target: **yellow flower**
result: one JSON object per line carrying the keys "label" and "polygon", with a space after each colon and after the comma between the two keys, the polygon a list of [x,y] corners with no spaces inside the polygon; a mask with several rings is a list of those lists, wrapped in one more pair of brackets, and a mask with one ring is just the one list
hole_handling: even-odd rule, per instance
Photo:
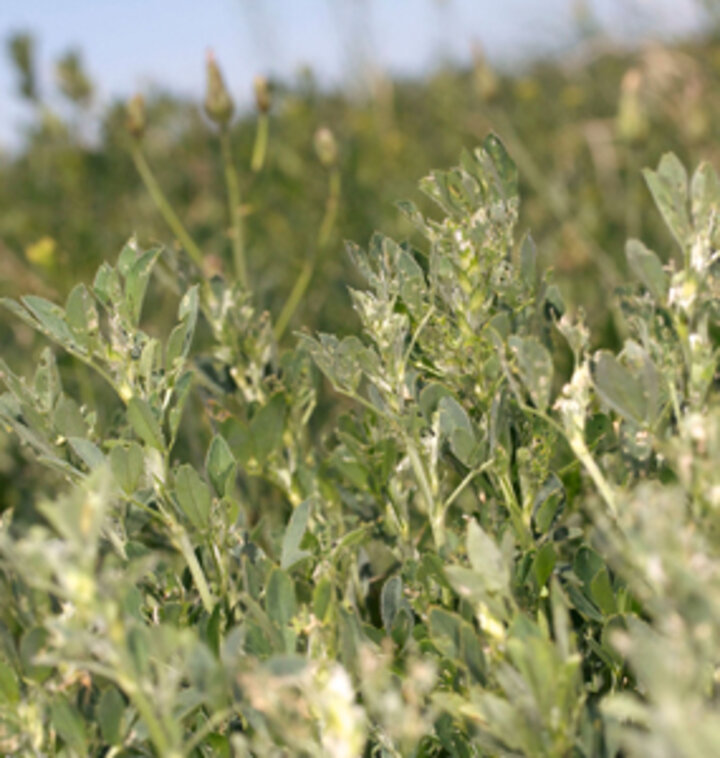
{"label": "yellow flower", "polygon": [[53,264],[57,248],[57,243],[52,237],[44,236],[32,244],[25,247],[25,256],[28,261],[33,264],[44,267],[49,267]]}

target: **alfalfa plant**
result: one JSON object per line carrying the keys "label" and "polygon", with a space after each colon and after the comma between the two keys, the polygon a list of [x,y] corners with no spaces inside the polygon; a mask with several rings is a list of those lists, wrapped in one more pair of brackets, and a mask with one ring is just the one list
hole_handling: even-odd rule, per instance
{"label": "alfalfa plant", "polygon": [[[517,240],[517,172],[499,140],[492,136],[454,170],[433,173],[420,186],[442,209],[440,219],[425,218],[410,202],[400,206],[424,240],[416,246],[375,235],[367,251],[349,246],[369,289],[350,292],[362,329],[349,337],[302,335],[293,348],[279,349],[269,317],[256,313],[245,284],[215,275],[185,286],[175,328],[162,337],[144,331],[144,296],[161,252],[129,243],[114,266],[103,264],[92,286],[77,285],[63,308],[36,297],[3,302],[14,314],[91,368],[115,391],[118,412],[110,417],[67,396],[52,349],[44,350],[34,378],[22,379],[3,363],[0,418],[37,458],[57,472],[64,494],[37,500],[31,521],[4,513],[0,533],[0,746],[15,755],[216,756],[711,756],[720,750],[716,688],[720,623],[718,532],[720,421],[717,393],[719,185],[715,172],[703,165],[689,182],[679,161],[668,155],[646,180],[683,254],[666,266],[637,240],[628,243],[628,264],[638,282],[620,293],[629,336],[620,352],[593,351],[582,318],[565,313],[560,293],[538,269],[532,239]],[[319,384],[315,365],[343,399],[334,428],[322,436],[309,430]],[[177,440],[182,421],[202,454],[180,456]],[[201,324],[207,333],[200,347],[193,334]],[[568,381],[558,373],[571,360]]]}

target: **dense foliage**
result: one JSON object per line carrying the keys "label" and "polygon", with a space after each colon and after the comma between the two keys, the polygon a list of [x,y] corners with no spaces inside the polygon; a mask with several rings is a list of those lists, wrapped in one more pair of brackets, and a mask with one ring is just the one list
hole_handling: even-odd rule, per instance
{"label": "dense foliage", "polygon": [[[31,381],[1,363],[0,417],[29,450],[73,486],[19,514],[5,512],[0,540],[1,574],[0,742],[4,751],[19,755],[229,755],[529,755],[713,755],[720,746],[716,689],[720,612],[717,531],[720,410],[717,398],[719,178],[706,163],[689,180],[677,158],[668,154],[645,178],[681,253],[666,265],[637,239],[627,243],[628,262],[637,282],[619,293],[627,337],[620,352],[592,351],[581,313],[566,313],[559,292],[538,268],[532,238],[516,239],[517,173],[500,141],[491,136],[457,168],[428,176],[421,187],[443,210],[441,221],[426,219],[411,202],[401,208],[426,241],[416,248],[376,234],[367,251],[349,247],[368,289],[350,290],[363,329],[355,336],[305,335],[293,348],[278,349],[268,317],[255,311],[248,290],[228,277],[191,274],[172,252],[126,245],[114,266],[102,263],[91,287],[78,283],[62,308],[36,295],[3,305],[102,377],[117,395],[113,413],[79,403],[65,392],[52,349],[46,349]],[[161,257],[183,291],[172,331],[156,336],[141,327],[147,284]],[[317,387],[316,366],[351,404],[325,440],[309,434]],[[177,457],[175,446],[184,410],[193,433],[203,454]],[[572,374],[558,393],[554,377],[558,356],[570,349]],[[192,337],[201,320],[212,334],[199,353]],[[197,366],[216,366],[214,383]]]}
{"label": "dense foliage", "polygon": [[[669,756],[720,754],[717,652],[720,636],[720,403],[718,398],[720,178],[705,162],[689,178],[678,157],[655,154],[662,140],[685,156],[714,155],[709,124],[717,104],[707,93],[718,66],[712,43],[692,58],[680,51],[650,50],[628,71],[625,59],[608,57],[569,73],[550,67],[523,78],[498,77],[480,58],[471,74],[443,74],[427,85],[384,83],[372,103],[350,105],[312,90],[273,92],[257,80],[257,116],[232,124],[233,105],[214,59],[208,61],[207,123],[188,105],[159,97],[109,115],[100,146],[89,148],[81,132],[94,87],[75,54],[58,62],[59,86],[76,111],[69,124],[50,114],[37,91],[29,38],[16,38],[12,48],[24,96],[39,109],[39,124],[25,152],[2,165],[0,236],[13,297],[2,298],[7,349],[0,363],[0,422],[6,434],[0,513],[0,753],[24,756]],[[419,171],[493,124],[510,148],[492,134],[449,171],[433,171],[421,184],[423,196],[392,209],[389,198],[405,181],[395,168]],[[372,235],[367,250],[348,244],[351,274],[337,255],[338,236],[366,237],[376,224],[393,232]],[[544,87],[560,92],[567,124],[555,139]],[[681,118],[662,104],[668,95],[685,98]],[[225,182],[227,206],[210,190]],[[518,225],[537,227],[539,246]],[[557,263],[554,281],[543,259]],[[122,246],[118,234],[138,233]]]}

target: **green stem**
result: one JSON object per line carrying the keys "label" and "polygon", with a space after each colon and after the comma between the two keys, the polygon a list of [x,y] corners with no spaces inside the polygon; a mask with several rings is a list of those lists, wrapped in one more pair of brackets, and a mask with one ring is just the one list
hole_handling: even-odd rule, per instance
{"label": "green stem", "polygon": [[203,255],[200,249],[189,234],[170,204],[159,185],[138,143],[134,141],[131,146],[131,155],[136,168],[143,182],[155,205],[172,231],[193,261],[198,267],[202,268],[203,260]]}
{"label": "green stem", "polygon": [[330,172],[328,195],[323,218],[318,233],[316,250],[305,262],[286,301],[276,322],[273,330],[276,341],[280,340],[303,297],[311,281],[320,252],[324,250],[328,243],[336,220],[339,203],[341,187],[341,181],[339,169],[335,168]]}
{"label": "green stem", "polygon": [[515,493],[507,473],[497,474],[497,479],[510,515],[512,521],[515,528],[516,534],[522,545],[526,548],[532,545],[532,538],[527,525],[524,520],[522,509],[516,498]]}
{"label": "green stem", "polygon": [[228,203],[231,223],[231,232],[233,255],[233,262],[237,279],[241,286],[246,289],[248,285],[244,245],[244,234],[241,210],[241,197],[238,176],[233,163],[230,135],[227,129],[223,129],[220,133],[220,141],[228,199]]}
{"label": "green stem", "polygon": [[314,259],[307,259],[304,263],[300,273],[295,282],[293,288],[284,305],[274,327],[274,336],[276,341],[280,340],[305,293],[312,277],[315,264]]}
{"label": "green stem", "polygon": [[578,435],[568,435],[567,438],[571,448],[587,471],[594,483],[607,506],[614,520],[617,516],[617,507],[614,494],[603,474],[591,454],[582,438]]}
{"label": "green stem", "polygon": [[441,504],[436,504],[423,462],[413,440],[405,436],[406,447],[411,466],[423,496],[426,502],[433,539],[439,551],[446,545],[444,524],[445,510]]}
{"label": "green stem", "polygon": [[478,467],[468,472],[468,473],[445,501],[442,507],[444,513],[448,509],[475,477],[482,473],[495,463],[494,459],[489,459]]}
{"label": "green stem", "polygon": [[184,750],[184,755],[189,756],[197,748],[198,748],[208,735],[232,716],[236,712],[234,707],[230,707],[217,711],[210,715],[206,722],[193,734],[185,745]]}
{"label": "green stem", "polygon": [[267,149],[269,130],[269,116],[265,113],[261,113],[258,118],[257,128],[251,161],[251,169],[253,173],[259,173],[262,169],[264,165]]}
{"label": "green stem", "polygon": [[171,758],[180,758],[181,753],[171,748],[162,724],[156,716],[151,703],[138,686],[133,683],[127,682],[123,683],[124,678],[122,674],[118,681],[119,686],[124,690],[129,699],[135,707],[148,730],[151,739],[159,755]]}
{"label": "green stem", "polygon": [[192,546],[184,529],[177,525],[173,535],[176,546],[183,556],[197,588],[202,602],[205,609],[209,614],[213,611],[215,601],[209,588],[204,572],[198,561]]}

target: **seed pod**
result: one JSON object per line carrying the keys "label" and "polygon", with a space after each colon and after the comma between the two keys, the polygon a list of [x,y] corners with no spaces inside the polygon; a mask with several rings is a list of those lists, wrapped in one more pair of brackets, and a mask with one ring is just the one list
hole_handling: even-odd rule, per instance
{"label": "seed pod", "polygon": [[257,110],[262,114],[265,114],[269,111],[271,103],[271,96],[269,83],[266,77],[262,76],[256,76],[254,79],[254,90]]}
{"label": "seed pod", "polygon": [[335,165],[337,161],[338,153],[337,143],[331,130],[326,127],[321,127],[315,132],[314,139],[314,146],[317,156],[324,167],[329,168]]}
{"label": "seed pod", "polygon": [[126,107],[126,127],[131,136],[138,140],[142,138],[146,129],[146,115],[144,98],[138,94],[131,98]]}
{"label": "seed pod", "polygon": [[207,116],[221,128],[227,126],[234,112],[234,104],[226,87],[220,70],[212,52],[209,52],[207,58],[207,85],[204,105]]}

